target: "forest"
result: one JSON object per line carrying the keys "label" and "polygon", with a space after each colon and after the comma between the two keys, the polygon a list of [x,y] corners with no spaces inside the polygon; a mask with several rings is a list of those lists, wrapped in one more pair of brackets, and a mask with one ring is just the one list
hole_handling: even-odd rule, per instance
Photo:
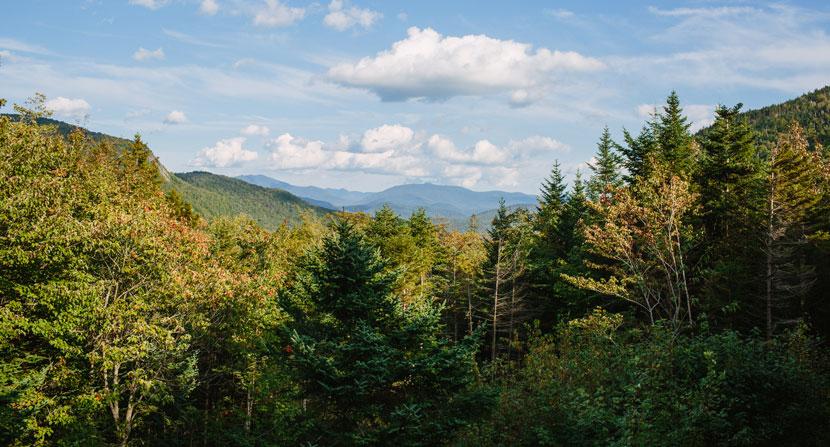
{"label": "forest", "polygon": [[825,134],[780,114],[742,114],[741,105],[718,107],[713,125],[695,135],[674,92],[637,132],[624,131],[618,142],[606,126],[588,169],[569,183],[554,159],[534,210],[501,206],[487,229],[473,218],[462,232],[433,222],[423,210],[401,217],[386,206],[373,214],[306,210],[296,220],[266,229],[246,215],[201,217],[176,189],[163,188],[162,168],[140,136],[121,146],[77,128],[65,132],[41,120],[49,115],[40,96],[0,117],[0,444],[12,446],[284,446],[394,446],[830,445],[830,149],[821,144]]}

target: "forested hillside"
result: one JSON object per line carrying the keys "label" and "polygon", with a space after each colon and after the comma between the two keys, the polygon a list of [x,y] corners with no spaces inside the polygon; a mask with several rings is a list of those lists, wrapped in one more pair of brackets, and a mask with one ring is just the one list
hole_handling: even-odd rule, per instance
{"label": "forested hillside", "polygon": [[[762,144],[770,144],[774,143],[778,135],[788,129],[792,122],[797,122],[802,128],[805,136],[811,149],[819,145],[825,148],[830,147],[830,85],[788,101],[754,110],[747,111],[742,114],[756,132],[757,137]],[[705,129],[701,133],[706,133]]]}
{"label": "forested hillside", "polygon": [[316,216],[321,216],[331,211],[310,204],[288,192],[282,190],[257,186],[237,179],[207,172],[191,172],[187,173],[176,173],[165,186],[166,189],[175,189],[186,202],[190,203],[196,212],[207,219],[212,220],[221,216],[235,216],[241,214],[247,215],[263,228],[270,230],[274,230],[284,223],[295,224],[301,222],[303,212]]}
{"label": "forested hillside", "polygon": [[16,107],[21,119],[0,118],[0,445],[340,446],[737,445],[830,445],[830,158],[810,146],[802,128],[794,122],[763,146],[737,107],[719,107],[714,125],[704,135],[692,136],[678,96],[672,93],[659,114],[617,143],[607,129],[599,137],[593,164],[569,186],[554,159],[534,209],[512,208],[501,202],[486,234],[436,226],[422,209],[402,217],[386,205],[372,213],[304,213],[295,226],[275,225],[272,232],[246,216],[201,218],[175,189],[189,187],[222,193],[221,205],[235,212],[231,197],[260,201],[281,193],[206,173],[186,174],[165,194],[161,168],[140,137],[121,147],[75,128],[67,135],[38,121],[45,113],[41,106]]}

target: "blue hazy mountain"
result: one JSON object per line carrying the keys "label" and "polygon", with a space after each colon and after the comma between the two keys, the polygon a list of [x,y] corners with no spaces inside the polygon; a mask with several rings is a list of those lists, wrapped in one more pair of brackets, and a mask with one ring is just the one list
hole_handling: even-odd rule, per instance
{"label": "blue hazy mountain", "polygon": [[291,193],[317,206],[327,206],[333,209],[345,209],[351,211],[362,211],[372,213],[387,203],[398,214],[406,216],[419,208],[424,208],[430,216],[454,219],[466,219],[472,215],[482,213],[496,208],[502,197],[508,206],[531,206],[537,203],[536,197],[528,194],[502,191],[474,191],[458,186],[439,185],[427,183],[398,185],[379,192],[360,192],[341,189],[322,188],[311,186],[296,186],[264,175],[243,175],[240,179],[259,186],[282,189]]}

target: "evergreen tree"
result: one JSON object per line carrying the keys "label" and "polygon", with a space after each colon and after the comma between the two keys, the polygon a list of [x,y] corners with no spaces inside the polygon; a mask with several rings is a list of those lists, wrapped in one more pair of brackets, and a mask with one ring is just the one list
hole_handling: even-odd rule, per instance
{"label": "evergreen tree", "polygon": [[662,112],[657,119],[656,134],[660,160],[668,165],[672,172],[687,178],[692,174],[695,168],[697,153],[696,145],[689,131],[691,124],[684,115],[679,99],[675,91],[671,91]]}
{"label": "evergreen tree", "polygon": [[620,146],[619,150],[623,156],[622,163],[628,173],[623,177],[627,184],[632,185],[636,183],[637,179],[645,177],[650,174],[649,161],[654,158],[658,147],[658,143],[656,138],[657,118],[656,113],[649,122],[644,125],[639,134],[635,137],[625,129],[623,131],[625,146]]}
{"label": "evergreen tree", "polygon": [[802,300],[815,280],[815,268],[805,263],[804,254],[809,235],[814,230],[809,220],[811,210],[822,200],[821,189],[822,174],[816,161],[807,151],[808,144],[799,125],[794,123],[788,133],[781,135],[770,153],[766,214],[766,228],[764,240],[764,251],[766,255],[765,308],[765,323],[767,338],[771,338],[778,324],[788,320],[791,324],[803,313]]}
{"label": "evergreen tree", "polygon": [[551,259],[562,256],[563,248],[560,237],[559,229],[567,198],[566,190],[567,186],[558,161],[556,160],[549,176],[544,182],[541,189],[539,202],[535,219],[535,227],[539,240],[538,248],[540,255]]}
{"label": "evergreen tree", "polygon": [[732,108],[720,107],[716,110],[716,121],[701,141],[702,155],[701,167],[696,179],[702,207],[701,224],[705,233],[703,285],[704,298],[703,307],[711,317],[727,316],[742,306],[746,307],[757,294],[758,258],[757,242],[759,236],[762,205],[762,185],[763,173],[760,156],[754,142],[756,136],[739,114],[741,103]]}
{"label": "evergreen tree", "polygon": [[336,221],[332,234],[324,239],[322,248],[306,257],[292,285],[281,296],[281,303],[294,319],[288,325],[291,343],[286,349],[307,400],[307,414],[313,427],[306,435],[307,442],[325,445],[431,445],[448,442],[453,432],[485,408],[475,408],[464,392],[474,379],[474,339],[469,337],[459,344],[451,344],[443,338],[439,310],[424,302],[417,306],[405,306],[393,291],[396,275],[352,226],[343,221]]}
{"label": "evergreen tree", "polygon": [[588,184],[589,196],[592,200],[596,200],[605,191],[607,187],[616,188],[622,186],[622,178],[620,170],[622,159],[615,151],[617,145],[612,139],[607,125],[603,131],[597,146],[597,152],[595,156],[595,162],[588,165],[593,174],[590,179]]}

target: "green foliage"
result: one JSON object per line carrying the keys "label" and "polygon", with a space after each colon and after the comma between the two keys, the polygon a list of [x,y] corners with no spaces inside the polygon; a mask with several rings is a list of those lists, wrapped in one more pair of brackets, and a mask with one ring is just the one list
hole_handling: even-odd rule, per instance
{"label": "green foliage", "polygon": [[588,183],[589,196],[595,201],[607,188],[614,189],[622,186],[622,175],[620,171],[622,159],[614,150],[618,145],[611,139],[610,132],[607,126],[604,129],[597,146],[597,152],[595,156],[595,162],[589,165],[592,175]]}
{"label": "green foliage", "polygon": [[696,180],[703,212],[700,224],[706,234],[703,257],[707,267],[702,273],[703,306],[707,313],[719,321],[732,316],[737,309],[745,305],[758,293],[757,280],[760,255],[757,243],[764,201],[762,158],[755,144],[755,134],[740,114],[741,104],[731,108],[721,106],[716,111],[716,121],[701,140],[702,155],[701,168]]}
{"label": "green foliage", "polygon": [[164,187],[169,190],[175,189],[185,201],[191,204],[194,211],[209,221],[222,216],[235,216],[243,213],[253,219],[259,226],[272,231],[285,224],[296,225],[301,222],[300,214],[306,210],[321,217],[330,211],[309,204],[297,197],[285,191],[257,186],[237,179],[205,172],[192,172],[172,175]]}
{"label": "green foliage", "polygon": [[569,191],[557,162],[543,185],[536,212],[500,204],[485,235],[473,219],[464,233],[433,224],[422,209],[402,218],[386,206],[374,214],[337,212],[326,227],[327,211],[309,206],[290,194],[207,173],[170,174],[140,138],[121,140],[48,119],[42,94],[0,118],[0,443],[7,445],[675,445],[824,445],[830,442],[830,383],[826,342],[812,334],[830,335],[830,154],[818,144],[826,131],[793,126],[773,140],[757,125],[786,116],[818,124],[826,114],[826,88],[761,114],[720,106],[714,126],[693,138],[675,93],[636,137],[624,131],[625,146],[616,146],[605,128],[587,185],[579,173]]}
{"label": "green foliage", "polygon": [[719,334],[675,337],[658,327],[646,332],[620,328],[624,325],[620,316],[598,310],[589,316],[561,325],[555,335],[538,336],[533,339],[523,368],[514,375],[503,379],[500,406],[490,420],[467,432],[460,445],[689,445],[823,445],[830,441],[825,425],[830,413],[828,376],[810,368],[803,361],[816,352],[802,333],[795,333],[770,345],[729,332]]}
{"label": "green foliage", "polygon": [[[781,103],[741,113],[757,134],[760,145],[769,149],[775,142],[780,134],[787,132],[794,121],[802,128],[811,151],[815,151],[818,147],[830,148],[830,86],[826,86],[791,100]],[[704,136],[711,130],[709,128],[700,130],[699,134]]]}
{"label": "green foliage", "polygon": [[324,239],[322,248],[307,256],[291,286],[282,293],[282,300],[293,320],[287,325],[291,344],[286,348],[306,398],[307,414],[313,427],[305,436],[306,441],[327,445],[430,445],[447,442],[452,433],[485,409],[472,405],[482,403],[464,392],[473,384],[475,335],[455,345],[442,337],[439,310],[428,303],[406,306],[394,292],[395,275],[356,229],[346,221],[335,221],[332,235]]}

